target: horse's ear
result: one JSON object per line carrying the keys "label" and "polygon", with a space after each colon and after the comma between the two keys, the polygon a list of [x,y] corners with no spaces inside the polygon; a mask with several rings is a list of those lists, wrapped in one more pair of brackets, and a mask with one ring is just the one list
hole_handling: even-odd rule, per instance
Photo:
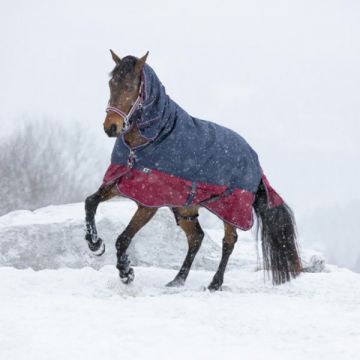
{"label": "horse's ear", "polygon": [[135,70],[138,72],[141,72],[143,68],[146,61],[147,57],[149,53],[149,51],[147,51],[147,52],[142,58],[138,59],[135,66]]}
{"label": "horse's ear", "polygon": [[119,64],[121,61],[120,57],[113,52],[114,51],[110,49],[110,50],[112,57],[116,64]]}

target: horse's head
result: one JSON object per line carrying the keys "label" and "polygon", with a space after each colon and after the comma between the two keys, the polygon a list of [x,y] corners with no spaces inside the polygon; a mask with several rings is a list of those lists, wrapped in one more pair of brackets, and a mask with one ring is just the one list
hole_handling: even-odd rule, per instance
{"label": "horse's head", "polygon": [[140,60],[133,57],[126,57],[122,59],[111,50],[110,50],[112,57],[116,64],[116,65],[111,74],[111,78],[109,82],[110,92],[110,96],[107,114],[104,123],[104,130],[109,137],[115,137],[120,134],[124,126],[125,117],[127,117],[138,97],[140,89],[141,77],[141,73],[147,57],[148,55],[148,51]]}

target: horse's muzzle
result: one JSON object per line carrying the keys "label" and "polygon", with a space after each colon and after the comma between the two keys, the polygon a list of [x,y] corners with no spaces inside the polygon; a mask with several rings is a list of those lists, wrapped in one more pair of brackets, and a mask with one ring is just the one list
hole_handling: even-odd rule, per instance
{"label": "horse's muzzle", "polygon": [[116,134],[117,126],[114,124],[112,124],[109,128],[105,128],[104,126],[104,130],[105,132],[109,137],[113,137],[117,135]]}

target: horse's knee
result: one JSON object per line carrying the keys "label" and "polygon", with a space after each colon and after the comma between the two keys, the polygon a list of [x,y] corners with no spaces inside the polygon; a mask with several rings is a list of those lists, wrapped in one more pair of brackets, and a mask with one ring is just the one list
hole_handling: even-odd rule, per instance
{"label": "horse's knee", "polygon": [[97,206],[100,200],[100,197],[98,193],[97,192],[89,196],[85,199],[85,208],[86,210],[90,210]]}
{"label": "horse's knee", "polygon": [[229,244],[235,245],[235,244],[237,241],[238,240],[238,236],[236,232],[234,233],[230,236],[226,236],[224,239],[225,242]]}

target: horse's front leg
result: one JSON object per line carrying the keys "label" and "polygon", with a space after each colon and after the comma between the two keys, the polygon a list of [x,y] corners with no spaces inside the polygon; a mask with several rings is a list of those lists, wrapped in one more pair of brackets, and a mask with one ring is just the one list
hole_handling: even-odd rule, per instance
{"label": "horse's front leg", "polygon": [[139,230],[148,223],[155,214],[158,208],[151,208],[138,205],[138,208],[127,227],[125,229],[119,236],[116,241],[117,259],[117,269],[119,270],[119,274],[122,281],[127,284],[133,281],[134,277],[134,270],[130,266],[130,262],[126,253],[127,250],[132,240],[132,239]]}
{"label": "horse's front leg", "polygon": [[85,238],[88,244],[90,250],[96,254],[94,255],[101,256],[105,251],[105,246],[102,239],[98,238],[96,226],[95,221],[95,216],[97,208],[100,202],[106,201],[115,196],[119,195],[115,185],[113,184],[108,186],[100,187],[98,191],[86,198],[85,202],[86,226],[86,233]]}

